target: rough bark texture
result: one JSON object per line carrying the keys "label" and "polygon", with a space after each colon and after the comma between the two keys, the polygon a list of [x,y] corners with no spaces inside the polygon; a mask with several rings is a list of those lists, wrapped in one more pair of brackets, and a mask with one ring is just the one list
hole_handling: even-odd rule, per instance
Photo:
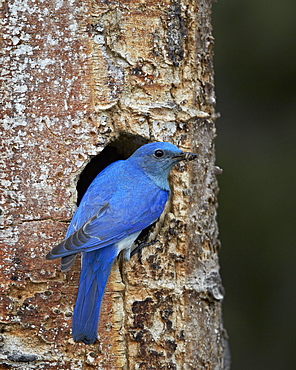
{"label": "rough bark texture", "polygon": [[[1,336],[0,368],[43,369],[225,369],[229,366],[224,356],[227,346],[221,315],[222,288],[219,274],[216,211],[217,184],[214,172],[214,99],[211,22],[211,1],[167,0],[149,1],[57,0],[48,2],[40,0],[7,0],[1,2],[1,193],[0,304]],[[123,265],[115,264],[110,277],[103,303],[99,328],[99,341],[93,345],[74,343],[71,337],[71,318],[79,276],[79,260],[65,276],[59,270],[59,263],[47,262],[44,257],[47,251],[64,237],[67,226],[75,208],[77,179],[91,157],[98,154],[111,142],[122,155],[128,155],[141,143],[160,140],[172,142],[184,149],[196,152],[200,156],[197,163],[180,165],[171,175],[172,198],[155,244],[143,250],[142,261],[135,257]]]}

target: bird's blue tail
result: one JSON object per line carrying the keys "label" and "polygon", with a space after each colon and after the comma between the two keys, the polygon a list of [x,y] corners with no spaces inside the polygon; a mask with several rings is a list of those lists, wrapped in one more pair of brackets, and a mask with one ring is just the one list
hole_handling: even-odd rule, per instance
{"label": "bird's blue tail", "polygon": [[82,256],[82,265],[80,277],[80,282],[74,312],[72,323],[72,333],[75,341],[81,341],[86,344],[90,344],[95,342],[97,338],[97,334],[100,311],[101,303],[104,291],[112,265],[118,253],[117,248],[113,245],[90,252],[84,252]]}

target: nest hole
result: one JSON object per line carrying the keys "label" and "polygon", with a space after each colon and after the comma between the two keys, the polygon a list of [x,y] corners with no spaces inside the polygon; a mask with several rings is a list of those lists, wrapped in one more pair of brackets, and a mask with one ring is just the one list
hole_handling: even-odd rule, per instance
{"label": "nest hole", "polygon": [[94,179],[101,171],[112,163],[118,160],[122,160],[126,159],[137,149],[141,146],[149,142],[146,138],[139,136],[125,133],[121,133],[103,149],[102,152],[92,158],[81,173],[77,183],[77,206],[79,205],[84,194],[91,183]]}

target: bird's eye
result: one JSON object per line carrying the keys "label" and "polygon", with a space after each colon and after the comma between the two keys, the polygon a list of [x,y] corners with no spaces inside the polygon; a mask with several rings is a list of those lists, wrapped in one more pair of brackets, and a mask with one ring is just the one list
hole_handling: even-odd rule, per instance
{"label": "bird's eye", "polygon": [[159,149],[158,149],[154,151],[154,155],[156,158],[160,158],[163,157],[164,153],[163,150]]}

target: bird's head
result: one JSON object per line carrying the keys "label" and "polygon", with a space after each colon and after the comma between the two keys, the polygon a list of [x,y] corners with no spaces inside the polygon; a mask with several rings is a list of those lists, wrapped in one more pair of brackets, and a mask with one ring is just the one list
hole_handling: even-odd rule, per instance
{"label": "bird's head", "polygon": [[197,155],[193,153],[184,152],[174,145],[170,143],[166,142],[154,142],[142,146],[135,151],[129,159],[131,161],[138,165],[146,174],[149,177],[159,186],[164,189],[169,190],[169,186],[167,180],[168,175],[173,166],[179,162],[185,160],[191,160],[196,159]]}

